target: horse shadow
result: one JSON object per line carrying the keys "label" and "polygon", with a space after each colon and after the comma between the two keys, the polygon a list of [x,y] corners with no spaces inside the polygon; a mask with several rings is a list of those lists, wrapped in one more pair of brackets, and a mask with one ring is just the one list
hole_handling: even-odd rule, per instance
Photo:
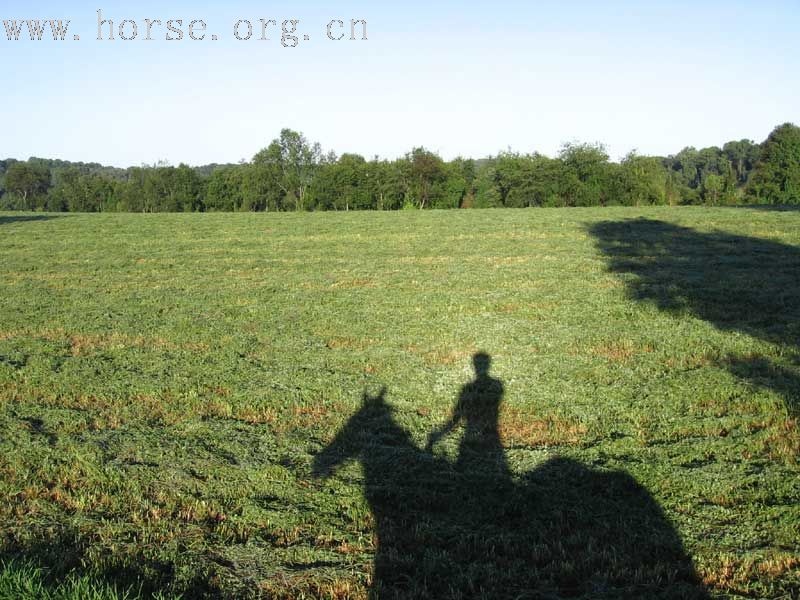
{"label": "horse shadow", "polygon": [[[497,450],[502,454],[497,419],[502,387],[479,371],[475,382],[465,386],[449,422],[431,434],[427,448],[418,448],[409,433],[398,422],[384,390],[374,397],[364,393],[361,406],[314,461],[314,476],[329,477],[345,461],[356,460],[362,464],[365,496],[373,513],[377,542],[370,595],[374,599],[425,598],[703,598],[707,597],[679,538],[653,497],[625,472],[596,471],[568,458],[554,457],[521,478],[514,479]],[[432,453],[432,445],[463,421],[465,431],[458,459],[454,462]],[[479,368],[486,355],[477,355],[475,368]]]}

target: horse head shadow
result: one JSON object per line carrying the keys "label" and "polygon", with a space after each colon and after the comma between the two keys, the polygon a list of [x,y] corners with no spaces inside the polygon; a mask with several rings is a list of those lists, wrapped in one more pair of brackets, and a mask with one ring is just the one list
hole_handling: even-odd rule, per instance
{"label": "horse head shadow", "polygon": [[428,526],[438,523],[437,515],[448,509],[448,464],[418,450],[408,432],[396,423],[392,407],[387,403],[385,387],[377,396],[363,395],[361,407],[337,434],[334,440],[314,459],[313,472],[316,477],[330,476],[339,465],[348,460],[357,460],[362,464],[364,475],[364,492],[374,519],[378,549],[375,557],[373,578],[374,582],[372,597],[390,597],[427,589],[425,574],[420,572],[427,555],[435,552],[428,542]]}
{"label": "horse head shadow", "polygon": [[[384,389],[375,397],[364,393],[362,405],[314,461],[314,475],[329,478],[344,461],[357,460],[363,465],[364,492],[374,517],[377,541],[371,598],[546,598],[607,597],[706,598],[705,593],[679,538],[654,498],[627,473],[596,471],[568,458],[554,457],[516,480],[506,469],[473,470],[474,462],[449,461],[415,445],[413,438],[397,421]],[[431,434],[438,439],[449,424]]]}

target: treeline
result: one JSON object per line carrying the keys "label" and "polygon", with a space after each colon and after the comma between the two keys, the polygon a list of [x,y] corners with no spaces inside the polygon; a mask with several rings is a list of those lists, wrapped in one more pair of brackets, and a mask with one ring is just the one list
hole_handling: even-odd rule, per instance
{"label": "treeline", "polygon": [[687,148],[670,157],[651,157],[631,153],[619,162],[612,162],[602,144],[565,144],[557,157],[507,152],[481,160],[458,158],[449,162],[421,147],[396,160],[367,159],[357,154],[324,154],[318,144],[311,143],[301,134],[287,129],[249,162],[235,165],[210,165],[199,167],[158,165],[119,169],[93,164],[32,158],[27,161],[0,160],[0,210],[161,212],[212,211],[394,210],[407,208],[540,207],[689,204],[718,205],[744,203],[800,204],[800,128],[786,123],[776,128],[761,145],[745,139],[706,149]]}

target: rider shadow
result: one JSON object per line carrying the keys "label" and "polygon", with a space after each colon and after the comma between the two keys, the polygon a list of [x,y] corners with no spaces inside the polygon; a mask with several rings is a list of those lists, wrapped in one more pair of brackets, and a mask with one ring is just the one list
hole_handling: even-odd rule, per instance
{"label": "rider shadow", "polygon": [[510,474],[506,461],[499,430],[499,414],[504,392],[504,387],[501,381],[490,376],[491,357],[484,353],[478,353],[472,358],[476,375],[475,380],[465,385],[462,389],[451,418],[445,424],[430,435],[426,449],[430,453],[434,444],[451,432],[463,421],[465,430],[461,439],[456,467],[460,472],[469,473],[473,476],[485,474],[494,479],[495,483],[504,483],[510,480]]}
{"label": "rider shadow", "polygon": [[[397,422],[384,390],[375,397],[364,394],[362,406],[314,461],[315,476],[330,476],[343,461],[356,460],[362,462],[366,497],[374,517],[377,541],[370,598],[544,598],[609,597],[703,598],[707,597],[679,538],[653,497],[627,473],[596,471],[567,458],[553,458],[518,480],[513,479],[504,459],[498,425],[503,383],[488,376],[488,355],[475,356],[477,379],[463,388],[451,420],[431,435],[427,449],[417,448],[408,432]],[[466,425],[456,463],[432,454],[431,445],[462,422]]]}

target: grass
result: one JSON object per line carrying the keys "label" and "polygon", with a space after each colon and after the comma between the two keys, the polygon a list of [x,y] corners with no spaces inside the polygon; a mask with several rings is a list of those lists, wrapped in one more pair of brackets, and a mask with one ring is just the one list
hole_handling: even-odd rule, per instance
{"label": "grass", "polygon": [[[142,597],[132,588],[122,590],[113,585],[97,582],[90,577],[71,574],[62,581],[54,584],[48,581],[48,576],[44,569],[33,564],[10,561],[0,564],[0,600],[137,600]],[[162,594],[158,593],[151,596],[157,600],[166,600]]]}
{"label": "grass", "polygon": [[[648,209],[518,210],[280,215],[0,215],[0,560],[0,597],[26,597],[19,589],[43,590],[37,597],[329,598],[402,597],[453,598],[800,597],[800,212],[665,207]],[[491,356],[491,370],[476,377],[472,359],[482,351]]]}

